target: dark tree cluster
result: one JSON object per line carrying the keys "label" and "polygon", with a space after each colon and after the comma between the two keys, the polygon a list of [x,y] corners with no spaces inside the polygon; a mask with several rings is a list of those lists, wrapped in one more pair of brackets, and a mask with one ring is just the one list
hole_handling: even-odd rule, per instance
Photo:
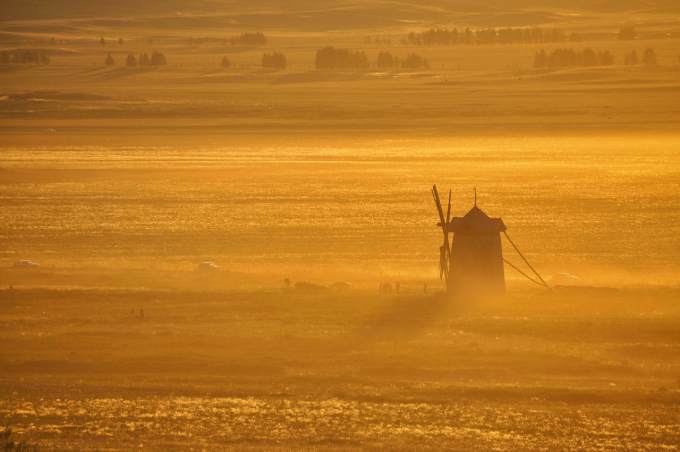
{"label": "dark tree cluster", "polygon": [[580,66],[608,66],[614,64],[614,56],[607,50],[597,52],[590,48],[579,51],[564,48],[566,49],[556,49],[549,53],[544,50],[536,52],[534,58],[534,68],[556,68]]}
{"label": "dark tree cluster", "polygon": [[429,68],[429,64],[426,59],[414,53],[410,53],[401,63],[402,67],[412,69]]}
{"label": "dark tree cluster", "polygon": [[643,55],[643,62],[644,64],[649,66],[656,65],[657,63],[657,58],[656,54],[654,50],[650,48],[646,49]]}
{"label": "dark tree cluster", "polygon": [[395,57],[390,53],[386,51],[380,51],[377,57],[376,66],[381,69],[388,69],[398,67],[398,62],[399,64],[398,58]]}
{"label": "dark tree cluster", "polygon": [[150,61],[150,65],[153,66],[158,66],[165,65],[167,64],[167,60],[164,54],[160,52],[154,51],[151,56]]}
{"label": "dark tree cluster", "polygon": [[231,67],[231,62],[227,56],[224,56],[221,61],[221,66],[226,69]]}
{"label": "dark tree cluster", "polygon": [[624,64],[628,66],[643,64],[647,66],[653,66],[657,65],[657,58],[656,53],[652,48],[647,48],[644,52],[641,58],[639,58],[637,52],[634,50],[624,56]]}
{"label": "dark tree cluster", "polygon": [[47,52],[41,50],[31,49],[17,49],[0,52],[0,64],[31,64],[46,65],[50,63],[50,58]]}
{"label": "dark tree cluster", "polygon": [[262,68],[281,70],[279,69],[285,69],[287,66],[287,60],[284,54],[277,52],[270,53],[272,54],[267,53],[263,54],[262,59]]}
{"label": "dark tree cluster", "polygon": [[526,43],[546,43],[567,41],[568,37],[562,29],[548,29],[535,27],[533,28],[490,28],[474,30],[467,28],[463,30],[442,28],[432,29],[418,33],[412,32],[408,34],[406,42],[413,45],[421,45],[425,46],[440,45],[475,44],[503,44]]}
{"label": "dark tree cluster", "polygon": [[[138,58],[133,54],[128,54],[125,61],[126,66],[130,67],[143,66],[161,66],[167,64],[167,60],[164,54],[160,52],[155,51],[150,54],[146,53],[141,53]],[[108,65],[114,65],[115,61],[109,52],[105,62]]]}
{"label": "dark tree cluster", "polygon": [[376,66],[381,69],[403,68],[408,69],[414,69],[429,68],[429,65],[426,59],[414,53],[409,54],[405,59],[401,59],[392,55],[392,54],[386,51],[381,51],[377,57]]}
{"label": "dark tree cluster", "polygon": [[362,51],[353,51],[346,49],[341,49],[329,46],[318,50],[317,49],[315,63],[317,69],[331,70],[334,69],[363,69],[368,68],[369,64],[366,54]]}
{"label": "dark tree cluster", "polygon": [[265,45],[267,43],[267,39],[265,35],[261,32],[257,32],[251,33],[246,32],[234,37],[230,38],[229,41],[232,45],[257,46]]}

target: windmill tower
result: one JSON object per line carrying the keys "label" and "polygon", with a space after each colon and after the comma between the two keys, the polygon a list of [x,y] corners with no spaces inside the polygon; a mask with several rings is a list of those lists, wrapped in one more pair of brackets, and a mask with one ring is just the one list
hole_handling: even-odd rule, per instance
{"label": "windmill tower", "polygon": [[[477,206],[475,189],[475,201],[473,207],[462,217],[451,217],[451,191],[449,191],[447,210],[445,217],[436,185],[431,190],[437,209],[440,221],[437,225],[441,227],[443,235],[443,243],[440,248],[440,279],[445,279],[448,293],[485,294],[502,294],[505,290],[504,262],[536,284],[548,287],[544,280],[529,263],[507,234],[506,227],[501,218],[491,218]],[[532,278],[504,258],[502,250],[501,233],[505,235],[508,240],[537,278]],[[449,234],[454,234],[450,244]]]}

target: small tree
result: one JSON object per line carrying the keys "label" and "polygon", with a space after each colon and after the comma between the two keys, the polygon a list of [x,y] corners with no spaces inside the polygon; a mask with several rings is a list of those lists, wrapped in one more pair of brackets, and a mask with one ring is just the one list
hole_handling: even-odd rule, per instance
{"label": "small tree", "polygon": [[142,66],[149,66],[151,63],[150,59],[147,53],[144,53],[140,55],[139,60],[139,65]]}
{"label": "small tree", "polygon": [[133,67],[137,66],[137,62],[138,63],[136,58],[133,54],[129,54],[127,57],[126,64],[129,67]]}
{"label": "small tree", "polygon": [[638,65],[639,63],[637,52],[634,50],[625,56],[624,60],[624,64],[627,65]]}
{"label": "small tree", "polygon": [[123,45],[124,42],[122,38],[119,38],[118,43],[119,45]]}
{"label": "small tree", "polygon": [[534,67],[537,68],[543,68],[547,66],[547,55],[544,49],[542,49],[534,54]]}
{"label": "small tree", "polygon": [[386,69],[394,67],[394,57],[390,53],[385,51],[381,51],[378,55],[377,60],[377,67],[382,69]]}
{"label": "small tree", "polygon": [[224,56],[221,61],[221,66],[226,69],[231,67],[231,63],[227,56]]}
{"label": "small tree", "polygon": [[163,53],[154,51],[153,53],[152,51],[151,61],[151,65],[155,66],[166,65],[167,63],[166,57]]}
{"label": "small tree", "polygon": [[100,43],[102,46],[106,45],[106,42],[104,38],[102,36],[100,39]]}
{"label": "small tree", "polygon": [[286,56],[278,52],[274,52],[270,54],[265,53],[262,57],[262,67],[276,70],[285,69],[287,66],[287,61]]}
{"label": "small tree", "polygon": [[236,45],[259,46],[267,44],[267,39],[265,35],[261,32],[256,32],[254,33],[243,33],[238,36],[230,38],[229,41],[232,45]]}
{"label": "small tree", "polygon": [[109,53],[106,58],[105,63],[106,65],[111,66],[115,64],[115,61],[112,56],[111,53]]}
{"label": "small tree", "polygon": [[318,50],[316,53],[315,64],[317,69],[321,69],[325,70],[332,69],[363,69],[368,68],[369,64],[366,54],[362,51],[352,51],[348,49],[342,49],[329,46]]}
{"label": "small tree", "polygon": [[597,55],[594,50],[590,48],[585,48],[582,54],[582,65],[585,66],[595,66],[598,64],[598,60]]}
{"label": "small tree", "polygon": [[425,59],[419,55],[415,54],[416,53],[412,53],[407,55],[406,59],[403,60],[402,65],[403,68],[413,69],[426,68],[430,66]]}
{"label": "small tree", "polygon": [[643,63],[648,66],[653,66],[657,64],[657,59],[656,54],[654,50],[650,48],[647,48],[644,53],[643,56]]}

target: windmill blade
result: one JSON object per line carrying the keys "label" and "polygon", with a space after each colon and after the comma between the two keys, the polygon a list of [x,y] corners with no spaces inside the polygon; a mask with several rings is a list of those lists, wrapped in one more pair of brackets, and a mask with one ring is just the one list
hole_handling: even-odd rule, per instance
{"label": "windmill blade", "polygon": [[451,215],[451,205],[452,189],[449,190],[448,203],[446,217],[446,226],[447,227],[443,228],[444,232],[444,245],[446,249],[446,253],[447,273],[448,275],[448,263],[450,259],[451,255],[451,248],[449,243],[448,234],[448,226],[450,221]]}
{"label": "windmill blade", "polygon": [[452,193],[451,189],[449,190],[448,203],[446,218],[446,220],[447,226],[450,221],[451,207],[451,199]]}
{"label": "windmill blade", "polygon": [[450,255],[450,246],[449,244],[447,227],[450,216],[450,203],[451,191],[449,194],[449,205],[446,219],[445,217],[436,185],[433,184],[432,193],[437,209],[440,220],[439,224],[442,228],[444,239],[442,246],[440,248],[440,279],[445,279],[448,283],[448,275]]}
{"label": "windmill blade", "polygon": [[433,196],[439,216],[440,220],[440,223],[444,231],[445,229],[445,224],[446,224],[439,196],[436,185],[433,185],[432,192]]}

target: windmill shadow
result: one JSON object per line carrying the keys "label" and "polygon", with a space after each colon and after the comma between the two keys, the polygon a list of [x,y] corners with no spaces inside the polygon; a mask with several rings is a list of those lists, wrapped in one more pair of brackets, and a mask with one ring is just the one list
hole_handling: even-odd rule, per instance
{"label": "windmill shadow", "polygon": [[403,341],[419,336],[438,323],[460,315],[466,310],[463,305],[453,302],[446,293],[433,294],[435,295],[401,296],[392,298],[390,303],[374,313],[361,325],[354,332],[353,337],[369,343],[386,340],[393,341]]}

